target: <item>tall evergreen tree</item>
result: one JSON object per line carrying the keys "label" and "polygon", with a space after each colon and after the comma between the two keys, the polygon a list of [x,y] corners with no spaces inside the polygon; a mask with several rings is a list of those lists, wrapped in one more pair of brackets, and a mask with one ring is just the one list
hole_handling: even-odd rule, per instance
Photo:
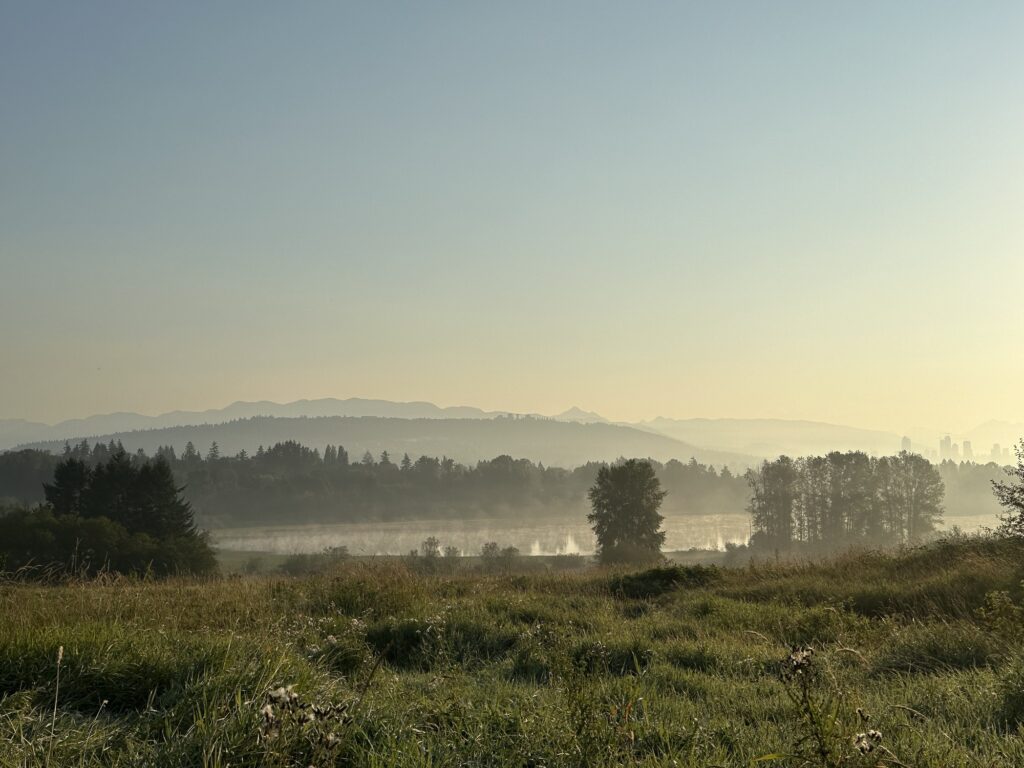
{"label": "tall evergreen tree", "polygon": [[0,554],[20,563],[40,562],[67,565],[74,560],[92,570],[102,567],[134,572],[147,571],[163,574],[180,572],[207,573],[216,570],[216,560],[204,535],[197,532],[190,504],[182,498],[169,464],[163,457],[137,462],[119,446],[109,458],[90,469],[82,460],[67,456],[56,465],[53,482],[44,487],[49,508],[25,512],[34,518],[30,524],[42,537],[26,546],[25,536],[13,549],[0,547]]}
{"label": "tall evergreen tree", "polygon": [[600,467],[595,483],[587,493],[593,509],[588,516],[597,538],[599,559],[605,563],[650,561],[658,558],[666,535],[660,530],[663,517],[658,511],[666,494],[663,490],[650,462],[631,459],[619,465]]}
{"label": "tall evergreen tree", "polygon": [[68,456],[56,465],[52,484],[44,484],[44,490],[46,501],[53,509],[55,513],[60,515],[81,514],[82,497],[91,479],[91,471],[84,461]]}
{"label": "tall evergreen tree", "polygon": [[158,539],[187,538],[196,535],[193,511],[190,504],[181,498],[182,488],[177,487],[169,463],[159,458],[148,463],[140,469],[135,482],[133,530],[149,534]]}

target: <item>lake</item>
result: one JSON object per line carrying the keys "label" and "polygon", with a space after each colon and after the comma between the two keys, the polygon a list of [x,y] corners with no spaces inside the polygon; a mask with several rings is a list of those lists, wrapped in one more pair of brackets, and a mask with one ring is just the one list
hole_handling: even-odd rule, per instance
{"label": "lake", "polygon": [[[484,543],[494,541],[502,547],[515,545],[523,554],[538,555],[571,554],[591,554],[595,548],[594,536],[586,521],[540,520],[477,519],[372,523],[342,523],[314,525],[242,527],[214,529],[211,534],[214,545],[220,549],[285,554],[318,552],[327,547],[346,546],[353,555],[400,555],[419,547],[427,537],[436,536],[443,546],[456,546],[463,554],[477,554]],[[723,550],[726,543],[744,543],[749,535],[749,517],[744,514],[667,516],[663,526],[666,533],[665,550],[710,549]],[[956,526],[967,533],[996,525],[996,518],[992,514],[948,517],[945,528]]]}
{"label": "lake", "polygon": [[[345,523],[297,526],[272,526],[214,529],[211,534],[214,545],[221,549],[283,553],[318,552],[327,547],[345,545],[353,555],[385,555],[406,554],[430,536],[436,536],[443,546],[455,546],[466,554],[477,554],[484,543],[494,541],[502,547],[515,545],[524,555],[591,554],[595,548],[594,536],[587,522],[540,520],[477,519],[469,521],[456,520],[373,523]],[[670,517],[665,520],[666,550],[701,549],[723,549],[727,542],[745,542],[749,535],[749,517],[743,514]]]}

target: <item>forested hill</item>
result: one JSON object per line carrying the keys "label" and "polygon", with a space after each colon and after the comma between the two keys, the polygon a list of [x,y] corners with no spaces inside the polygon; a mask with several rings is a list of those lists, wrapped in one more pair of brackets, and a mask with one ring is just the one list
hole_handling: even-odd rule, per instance
{"label": "forested hill", "polygon": [[372,416],[387,418],[421,419],[426,418],[492,418],[502,414],[468,406],[441,407],[424,401],[401,402],[360,398],[324,398],[281,403],[266,401],[237,401],[226,407],[201,411],[173,411],[154,416],[128,412],[101,414],[63,421],[52,425],[18,419],[0,419],[0,449],[8,449],[20,444],[61,441],[74,436],[108,435],[140,430],[159,429],[201,424],[220,424],[235,420],[264,416],[284,418],[343,416],[355,417]]}
{"label": "forested hill", "polygon": [[368,451],[375,456],[386,450],[394,454],[446,456],[460,462],[469,463],[503,454],[526,457],[542,463],[570,467],[593,461],[609,461],[624,456],[648,457],[661,461],[676,458],[744,470],[755,462],[749,456],[721,451],[706,450],[669,437],[626,426],[601,423],[572,423],[543,418],[503,416],[489,419],[419,419],[359,417],[289,418],[255,417],[218,424],[207,424],[96,435],[66,435],[65,439],[34,443],[24,446],[60,453],[66,440],[73,443],[86,437],[91,442],[121,441],[127,451],[153,453],[161,446],[171,446],[181,452],[189,442],[203,450],[215,441],[225,456],[244,450],[253,453],[260,447],[291,440],[322,450],[327,444],[343,444],[354,457]]}

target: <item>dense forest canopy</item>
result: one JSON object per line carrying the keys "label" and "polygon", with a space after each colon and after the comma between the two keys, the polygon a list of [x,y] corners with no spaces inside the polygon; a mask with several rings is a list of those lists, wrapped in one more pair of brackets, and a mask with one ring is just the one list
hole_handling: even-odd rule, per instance
{"label": "dense forest canopy", "polygon": [[858,452],[832,452],[827,455],[793,459],[783,456],[747,473],[752,492],[749,508],[753,531],[751,547],[787,549],[798,546],[814,549],[831,549],[858,544],[881,546],[919,543],[934,533],[943,513],[944,486],[939,470],[920,455],[903,452],[895,456],[877,458]]}
{"label": "dense forest canopy", "polygon": [[[202,453],[189,442],[180,454],[170,447],[159,447],[154,454],[167,462],[204,527],[251,524],[469,518],[535,515],[582,518],[590,507],[585,494],[603,464],[591,463],[569,470],[504,455],[469,466],[445,457],[374,455],[351,456],[343,446],[327,445],[322,452],[291,440],[226,457],[215,442]],[[745,479],[724,467],[719,470],[693,461],[652,463],[669,495],[664,508],[667,515],[743,513],[748,493]],[[0,455],[0,497],[24,503],[42,502],[42,484],[49,482],[60,456],[34,450],[23,450]],[[82,443],[65,449],[63,454],[93,465],[102,462],[121,449],[118,443]],[[150,457],[141,451],[131,455],[134,462],[144,462]]]}
{"label": "dense forest canopy", "polygon": [[[343,446],[329,445],[322,451],[286,440],[253,452],[226,456],[215,442],[201,451],[189,443],[181,453],[165,446],[153,452],[166,460],[203,528],[248,524],[470,518],[535,515],[582,518],[589,508],[586,493],[603,463],[590,463],[569,470],[504,455],[469,466],[444,457],[382,454],[351,456]],[[717,468],[693,461],[652,462],[661,485],[668,492],[662,511],[665,515],[744,513],[752,495],[746,479],[725,467]],[[28,505],[44,501],[43,484],[51,482],[55,466],[64,454],[93,466],[110,458],[119,449],[118,443],[82,442],[57,454],[31,449],[0,453],[0,500]],[[946,462],[936,467],[945,488],[945,516],[992,514],[994,519],[999,509],[991,493],[991,481],[1005,477],[998,465]],[[150,456],[141,451],[130,455],[133,462],[143,462]]]}

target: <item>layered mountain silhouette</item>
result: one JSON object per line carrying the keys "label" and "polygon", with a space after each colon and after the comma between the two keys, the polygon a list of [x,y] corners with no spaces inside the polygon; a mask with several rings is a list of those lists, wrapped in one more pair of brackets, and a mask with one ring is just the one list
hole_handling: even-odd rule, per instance
{"label": "layered mountain silhouette", "polygon": [[[328,444],[345,446],[352,460],[357,462],[366,451],[376,457],[386,450],[397,460],[402,454],[446,456],[467,464],[505,454],[568,468],[592,461],[609,461],[623,456],[652,458],[660,461],[697,459],[700,463],[729,466],[736,471],[752,464],[754,458],[723,451],[706,450],[669,437],[623,425],[567,422],[542,417],[506,416],[482,419],[458,418],[399,418],[362,416],[277,417],[260,416],[216,424],[188,425],[74,437],[103,442],[120,441],[130,453],[142,448],[148,453],[168,444],[180,452],[189,441],[202,453],[215,441],[221,454],[234,454],[242,450],[252,453],[259,447],[291,439],[321,450]],[[56,451],[63,449],[64,439],[34,443],[24,446]]]}
{"label": "layered mountain silhouette", "polygon": [[[135,413],[114,413],[69,420],[51,425],[18,419],[0,420],[0,450],[23,446],[63,447],[64,441],[121,439],[125,445],[148,446],[154,441],[181,447],[190,440],[202,448],[217,439],[223,450],[232,450],[241,428],[221,430],[229,439],[214,438],[210,427],[264,416],[282,420],[265,429],[275,438],[302,440],[311,428],[298,421],[328,418],[371,419],[357,429],[353,421],[342,422],[363,442],[346,447],[358,450],[408,451],[416,455],[429,453],[473,460],[519,451],[513,444],[502,446],[483,436],[501,431],[488,429],[484,424],[513,414],[467,406],[441,407],[425,401],[403,402],[358,398],[323,398],[281,404],[268,401],[236,402],[224,408],[201,411],[174,411],[152,417]],[[894,433],[804,420],[764,419],[657,419],[636,423],[613,423],[599,414],[576,406],[549,418],[532,414],[518,444],[535,451],[518,455],[541,461],[580,462],[624,455],[667,456],[680,459],[714,457],[714,462],[739,465],[784,454],[794,456],[826,453],[833,450],[860,450],[880,455],[898,452],[901,436]],[[1008,447],[1024,435],[1024,425],[992,421],[954,438],[973,440],[975,452],[986,452],[993,442]],[[915,451],[935,447],[943,433],[918,429],[913,434]],[[609,429],[578,432],[553,426],[539,426],[542,422],[572,426],[603,426]],[[343,437],[323,433],[322,441],[345,444]],[[388,420],[425,422],[418,424],[382,426]],[[252,450],[258,445],[239,439],[238,449]],[[588,449],[582,436],[601,437]],[[556,445],[534,448],[545,439],[556,439]],[[618,449],[609,442],[615,434],[623,441]],[[472,427],[446,422],[482,422]],[[142,430],[150,433],[145,437],[129,434]],[[527,440],[528,432],[538,436]]]}
{"label": "layered mountain silhouette", "polygon": [[567,410],[552,417],[557,420],[581,423],[609,423],[609,421],[599,414],[590,411],[586,411],[576,406],[573,406]]}
{"label": "layered mountain silhouette", "polygon": [[15,419],[0,421],[0,450],[23,444],[116,434],[138,430],[221,423],[260,416],[290,417],[367,416],[413,419],[459,419],[463,418],[480,419],[491,418],[500,414],[466,406],[443,408],[428,402],[397,402],[374,399],[353,398],[345,399],[326,398],[311,400],[300,400],[284,404],[267,401],[248,402],[238,401],[224,408],[201,411],[174,411],[156,416],[120,412],[64,421],[52,425]]}

